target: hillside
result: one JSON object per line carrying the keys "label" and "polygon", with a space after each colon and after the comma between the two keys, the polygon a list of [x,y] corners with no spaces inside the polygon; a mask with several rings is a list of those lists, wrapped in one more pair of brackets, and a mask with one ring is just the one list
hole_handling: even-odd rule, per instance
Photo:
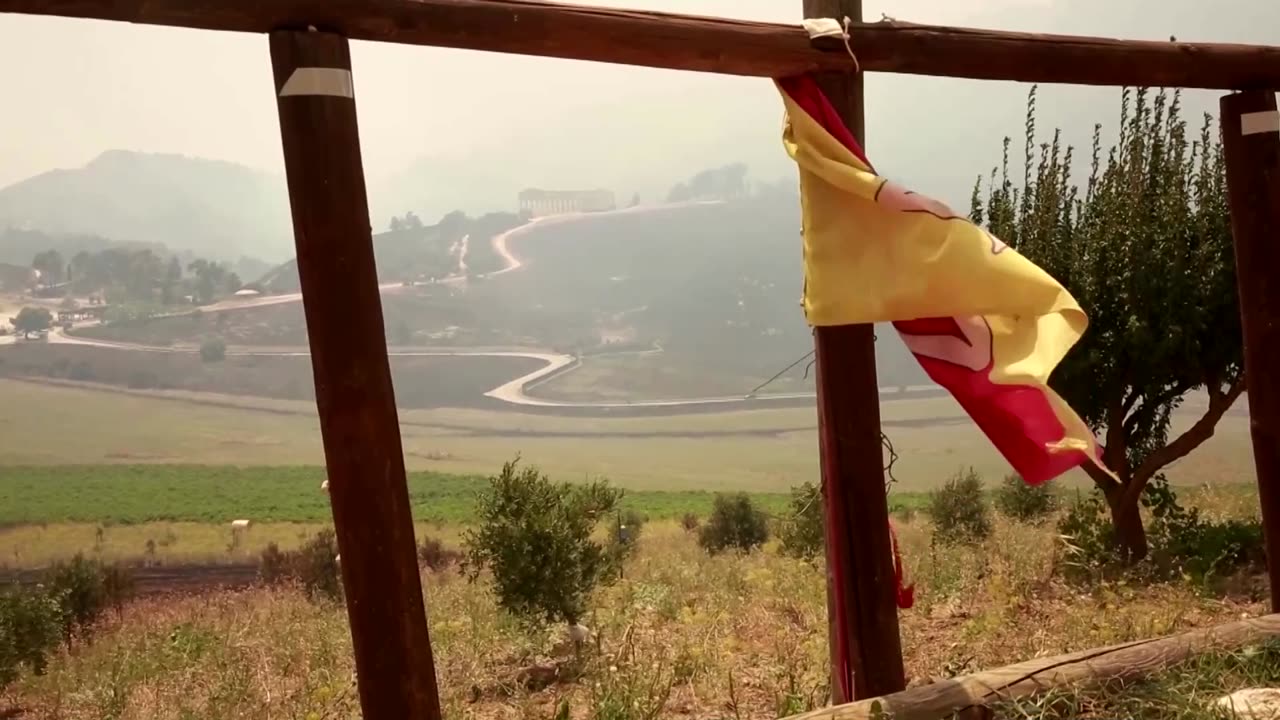
{"label": "hillside", "polygon": [[[798,202],[793,194],[775,191],[728,203],[654,207],[541,221],[511,234],[506,249],[523,264],[515,269],[487,274],[499,259],[488,240],[494,229],[471,220],[377,235],[375,245],[382,282],[398,282],[421,274],[411,268],[457,268],[456,238],[470,236],[465,261],[471,276],[467,282],[431,283],[383,294],[388,339],[393,345],[545,348],[584,356],[583,367],[538,387],[539,395],[579,400],[743,394],[803,356],[813,344],[798,303],[801,289]],[[301,345],[307,341],[300,305],[291,303],[232,312],[151,321],[143,327],[91,328],[84,334],[107,339],[155,344],[192,341],[218,333],[236,345]],[[926,378],[891,331],[881,333],[877,348],[882,386],[925,384]],[[812,388],[812,378],[804,379],[806,363],[801,363],[770,389],[792,391]],[[296,269],[285,267],[268,278],[275,293],[296,289]]]}
{"label": "hillside", "polygon": [[[493,254],[490,240],[496,235],[519,225],[523,221],[516,214],[499,212],[472,218],[460,212],[452,212],[435,225],[426,226],[415,220],[413,224],[373,235],[376,264],[381,282],[425,281],[461,272],[484,273],[500,269],[503,262]],[[300,290],[296,260],[292,259],[264,273],[256,283],[271,293],[294,293]],[[464,241],[468,244],[462,266],[459,262]]]}
{"label": "hillside", "polygon": [[121,242],[162,244],[178,252],[188,251],[204,257],[234,261],[245,255],[277,260],[292,254],[287,197],[282,179],[235,164],[182,156],[113,150],[103,153],[83,167],[49,171],[0,189],[0,228],[11,227],[56,234],[89,235]]}

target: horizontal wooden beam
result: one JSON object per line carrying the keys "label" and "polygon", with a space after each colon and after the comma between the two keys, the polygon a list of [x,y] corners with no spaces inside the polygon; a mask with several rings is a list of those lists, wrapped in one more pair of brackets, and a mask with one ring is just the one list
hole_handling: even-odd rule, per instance
{"label": "horizontal wooden beam", "polygon": [[[87,18],[202,29],[261,33],[312,26],[355,39],[491,51],[737,75],[779,77],[815,71],[849,71],[854,65],[839,39],[825,38],[813,43],[799,26],[642,11],[596,8],[512,0],[0,0],[0,12]],[[994,80],[1116,86],[1159,86],[1228,89],[1280,89],[1280,47],[1137,41],[1017,33],[886,22],[854,25],[850,41],[862,70]]]}
{"label": "horizontal wooden beam", "polygon": [[880,697],[792,716],[787,720],[871,720],[875,718],[893,718],[897,720],[940,720],[1001,701],[1036,695],[1056,689],[1145,677],[1201,653],[1236,649],[1280,638],[1280,613],[1201,629],[1163,638],[1138,641],[1051,657],[1029,660],[1002,668],[935,683]]}

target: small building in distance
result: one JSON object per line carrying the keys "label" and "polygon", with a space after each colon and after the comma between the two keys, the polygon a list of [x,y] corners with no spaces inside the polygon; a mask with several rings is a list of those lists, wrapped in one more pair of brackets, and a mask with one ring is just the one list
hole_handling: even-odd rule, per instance
{"label": "small building in distance", "polygon": [[535,217],[580,212],[598,212],[616,209],[615,197],[612,191],[600,189],[590,190],[546,190],[529,188],[520,192],[518,198],[520,210]]}

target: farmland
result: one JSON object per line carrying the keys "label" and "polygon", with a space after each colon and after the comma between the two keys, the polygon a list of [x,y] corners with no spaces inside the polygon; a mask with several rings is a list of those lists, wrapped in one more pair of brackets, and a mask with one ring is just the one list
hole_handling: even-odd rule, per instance
{"label": "farmland", "polygon": [[[269,523],[323,523],[331,520],[328,498],[319,488],[325,476],[323,467],[291,467],[180,465],[5,466],[0,466],[0,526],[55,523],[134,524],[158,521],[223,524],[241,516]],[[423,523],[464,524],[473,519],[473,505],[485,478],[418,471],[409,474],[409,493],[414,517]],[[623,505],[655,518],[677,518],[688,511],[704,515],[711,507],[711,492],[691,491],[632,491]],[[782,505],[782,494],[756,494],[757,498],[773,510]]]}

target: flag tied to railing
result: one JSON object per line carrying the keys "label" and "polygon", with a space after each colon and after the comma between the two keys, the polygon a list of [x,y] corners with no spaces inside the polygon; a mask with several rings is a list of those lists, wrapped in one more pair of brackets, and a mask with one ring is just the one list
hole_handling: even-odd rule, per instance
{"label": "flag tied to railing", "polygon": [[1047,384],[1050,373],[1086,330],[1087,317],[1066,289],[1040,268],[945,204],[911,191],[878,174],[811,76],[778,80],[787,113],[783,144],[799,166],[803,216],[804,252],[804,309],[808,322],[814,327],[890,321],[932,380],[949,391],[1022,478],[1030,484],[1040,484],[1086,462],[1102,462],[1093,432]]}

